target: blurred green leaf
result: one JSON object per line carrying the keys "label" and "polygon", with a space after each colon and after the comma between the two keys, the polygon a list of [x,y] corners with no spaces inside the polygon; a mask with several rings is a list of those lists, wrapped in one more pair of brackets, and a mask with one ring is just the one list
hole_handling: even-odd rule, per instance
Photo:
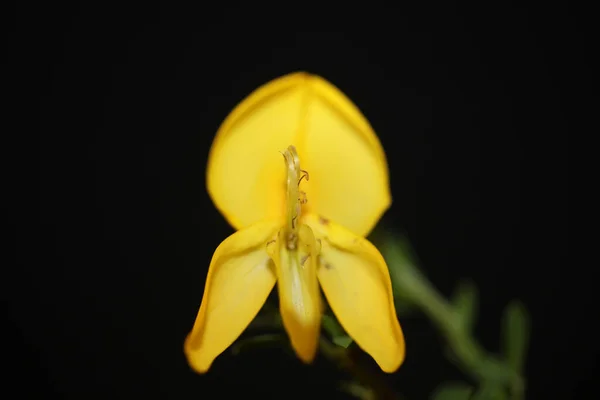
{"label": "blurred green leaf", "polygon": [[484,381],[497,382],[509,382],[513,381],[517,374],[502,360],[493,355],[488,355],[481,363],[479,367],[479,371],[484,380]]}
{"label": "blurred green leaf", "polygon": [[252,348],[259,347],[270,344],[277,343],[282,343],[286,337],[282,334],[278,333],[276,334],[266,334],[254,336],[249,337],[240,339],[233,344],[230,349],[231,349],[232,354],[237,355],[242,351]]}
{"label": "blurred green leaf", "polygon": [[[376,236],[378,240],[378,248],[383,256],[388,266],[391,279],[394,296],[396,303],[406,302],[412,306],[415,299],[419,299],[420,290],[422,289],[422,283],[423,277],[417,266],[416,257],[412,248],[407,238],[403,236],[386,235],[382,232]],[[402,303],[400,307],[402,310]]]}
{"label": "blurred green leaf", "polygon": [[332,340],[335,344],[344,348],[347,348],[353,341],[353,339],[347,335],[342,335],[344,336],[337,336],[332,339]]}
{"label": "blurred green leaf", "polygon": [[509,366],[516,372],[520,374],[523,372],[526,356],[530,333],[530,319],[527,311],[524,305],[518,301],[512,301],[505,309],[503,321],[503,352]]}
{"label": "blurred green leaf", "polygon": [[432,400],[469,400],[474,390],[471,386],[465,383],[459,382],[449,382],[438,386],[431,397]]}
{"label": "blurred green leaf", "polygon": [[407,237],[403,235],[395,235],[380,231],[375,234],[373,239],[379,249],[387,262],[388,260],[394,263],[397,268],[405,268],[408,266],[413,266],[417,265],[417,259],[414,250]]}
{"label": "blurred green leaf", "polygon": [[484,382],[474,395],[472,396],[470,400],[507,400],[508,398],[506,391],[502,387],[495,383],[491,382]]}
{"label": "blurred green leaf", "polygon": [[375,400],[377,399],[376,395],[373,390],[360,384],[357,382],[349,381],[351,382],[342,382],[340,385],[340,389],[352,395],[352,396],[362,400]]}
{"label": "blurred green leaf", "polygon": [[394,296],[394,300],[396,310],[396,314],[399,316],[405,317],[415,313],[418,309],[413,303],[399,295],[395,294]]}
{"label": "blurred green leaf", "polygon": [[470,332],[473,326],[477,309],[477,300],[478,302],[477,290],[474,284],[468,280],[459,284],[453,296],[452,301],[454,308],[460,319],[461,326],[465,329],[465,332]]}
{"label": "blurred green leaf", "polygon": [[344,348],[346,348],[354,341],[345,331],[334,316],[326,314],[323,314],[322,321],[323,328],[327,331],[330,336],[333,343]]}
{"label": "blurred green leaf", "polygon": [[278,329],[283,329],[283,324],[279,312],[262,312],[249,324],[248,329],[251,330]]}

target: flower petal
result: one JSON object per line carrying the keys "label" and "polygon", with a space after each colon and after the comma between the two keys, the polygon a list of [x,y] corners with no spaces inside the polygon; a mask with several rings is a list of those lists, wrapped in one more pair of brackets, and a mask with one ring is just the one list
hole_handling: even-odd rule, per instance
{"label": "flower petal", "polygon": [[354,234],[337,224],[312,215],[305,217],[305,222],[314,229],[315,236],[322,239],[322,247],[318,272],[318,279],[327,300],[340,323],[361,348],[372,356],[383,371],[390,373],[398,369],[405,357],[405,346],[404,337],[396,315],[391,282],[387,266],[379,251],[367,240]]}
{"label": "flower petal", "polygon": [[311,229],[305,225],[300,225],[298,233],[297,248],[292,249],[288,248],[284,230],[280,231],[277,240],[268,247],[268,251],[275,263],[276,267],[281,316],[293,348],[300,359],[306,363],[311,363],[315,356],[320,332],[321,310],[321,300],[316,271],[318,251],[317,244]]}
{"label": "flower petal", "polygon": [[314,177],[306,187],[309,202],[306,206],[314,213],[327,216],[360,235],[367,235],[391,203],[386,158],[378,139],[368,122],[358,109],[340,90],[320,77],[304,73],[294,73],[276,79],[258,88],[238,105],[225,120],[219,129],[210,152],[207,173],[208,190],[215,204],[231,225],[238,229],[268,218],[284,215],[285,189],[285,171],[280,168],[280,152],[291,144],[296,146],[303,166]]}
{"label": "flower petal", "polygon": [[184,349],[190,366],[200,373],[206,372],[210,367],[214,359],[235,341],[260,310],[274,286],[276,279],[272,263],[266,251],[266,244],[275,234],[279,226],[278,220],[260,223],[235,233],[222,242],[215,251],[209,269],[202,301],[193,329],[186,339]]}
{"label": "flower petal", "polygon": [[377,136],[366,119],[357,107],[337,88],[322,78],[312,77],[309,81],[312,95],[304,127],[305,131],[296,145],[303,166],[311,175],[311,181],[304,187],[308,201],[305,207],[308,211],[333,220],[361,236],[367,236],[390,205],[391,198],[386,157]]}
{"label": "flower petal", "polygon": [[293,143],[302,121],[301,108],[306,98],[305,91],[299,83],[304,81],[303,74],[291,74],[268,83],[258,88],[239,104],[228,116],[219,128],[210,151],[206,175],[208,192],[216,206],[234,228],[239,229],[268,218],[283,216],[285,201],[285,169],[281,167],[281,152]]}

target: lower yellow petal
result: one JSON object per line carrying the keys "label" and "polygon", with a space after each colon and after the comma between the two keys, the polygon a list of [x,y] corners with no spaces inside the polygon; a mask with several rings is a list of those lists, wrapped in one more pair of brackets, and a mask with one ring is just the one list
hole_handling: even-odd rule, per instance
{"label": "lower yellow petal", "polygon": [[390,373],[396,371],[403,362],[405,355],[405,346],[404,337],[398,321],[395,309],[391,282],[387,266],[379,251],[369,241],[330,221],[308,214],[304,220],[314,231],[317,238],[322,238],[322,246],[318,274],[318,280],[330,306],[341,324],[347,332],[363,350],[371,355],[383,371]]}
{"label": "lower yellow petal", "polygon": [[309,227],[302,225],[298,231],[298,237],[294,238],[295,242],[286,237],[285,230],[281,230],[276,241],[270,245],[268,251],[275,263],[277,273],[280,310],[285,329],[288,333],[293,348],[300,359],[306,363],[310,363],[315,357],[320,330],[321,312],[321,301],[316,272],[317,265],[318,247],[313,234]]}
{"label": "lower yellow petal", "polygon": [[215,358],[234,342],[253,319],[264,304],[276,281],[273,265],[266,251],[266,243],[273,237],[281,223],[280,221],[259,223],[233,234],[220,244],[213,255],[209,269],[201,306],[192,330],[185,341],[184,350],[191,367],[200,373],[207,372]]}

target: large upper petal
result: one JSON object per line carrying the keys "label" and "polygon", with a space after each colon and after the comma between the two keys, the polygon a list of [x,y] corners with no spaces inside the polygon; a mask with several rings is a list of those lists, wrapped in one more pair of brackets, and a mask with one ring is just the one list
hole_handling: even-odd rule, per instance
{"label": "large upper petal", "polygon": [[309,201],[306,207],[315,213],[327,216],[359,235],[367,235],[391,203],[386,159],[378,138],[362,113],[339,89],[320,77],[304,73],[294,73],[276,79],[255,90],[234,109],[219,128],[210,153],[207,171],[207,186],[214,203],[231,225],[238,229],[268,218],[280,216],[284,214],[285,177],[279,152],[291,145],[296,145],[303,168],[310,173],[310,183],[303,186]]}
{"label": "large upper petal", "polygon": [[371,355],[383,371],[391,373],[398,369],[405,357],[405,346],[404,337],[396,313],[388,268],[380,252],[367,240],[352,233],[334,222],[313,216],[306,216],[304,220],[313,230],[317,238],[321,238],[322,246],[318,274],[319,283],[332,310],[346,331],[362,349]]}
{"label": "large upper petal", "polygon": [[259,223],[237,232],[230,236],[218,246],[211,260],[202,301],[193,329],[186,339],[184,349],[190,366],[200,373],[207,372],[215,358],[234,342],[254,318],[264,304],[276,281],[276,276],[272,262],[266,251],[266,243],[274,237],[279,226],[279,220]]}

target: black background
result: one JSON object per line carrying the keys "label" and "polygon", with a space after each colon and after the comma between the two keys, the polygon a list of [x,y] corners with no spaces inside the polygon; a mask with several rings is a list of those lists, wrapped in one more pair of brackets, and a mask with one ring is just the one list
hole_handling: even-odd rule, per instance
{"label": "black background", "polygon": [[[533,316],[533,337],[527,369],[530,399],[567,399],[583,395],[597,361],[597,329],[585,326],[593,290],[583,266],[572,265],[569,252],[568,139],[575,126],[571,107],[589,70],[585,58],[586,39],[571,8],[496,5],[486,8],[451,5],[378,9],[363,3],[330,10],[298,3],[264,8],[210,5],[182,8],[165,4],[114,8],[79,4],[38,6],[23,3],[6,14],[8,108],[4,108],[4,184],[10,205],[5,210],[14,243],[8,242],[15,261],[7,263],[2,281],[5,331],[3,363],[9,370],[5,383],[21,393],[77,399],[110,398],[218,398],[243,391],[248,397],[289,398],[334,394],[335,386],[321,357],[311,368],[277,350],[263,350],[238,356],[222,355],[207,376],[194,375],[185,362],[181,344],[193,323],[201,299],[208,263],[215,248],[232,231],[206,195],[204,173],[209,147],[219,125],[231,109],[258,85],[298,69],[321,75],[343,90],[363,111],[379,135],[388,157],[394,202],[383,221],[409,236],[431,281],[447,296],[463,276],[477,283],[481,297],[476,333],[489,351],[498,351],[501,311],[511,298],[522,298]],[[399,390],[411,399],[423,399],[439,382],[463,377],[444,357],[441,340],[424,317],[412,317],[402,321],[407,340],[407,361],[392,379]]]}

